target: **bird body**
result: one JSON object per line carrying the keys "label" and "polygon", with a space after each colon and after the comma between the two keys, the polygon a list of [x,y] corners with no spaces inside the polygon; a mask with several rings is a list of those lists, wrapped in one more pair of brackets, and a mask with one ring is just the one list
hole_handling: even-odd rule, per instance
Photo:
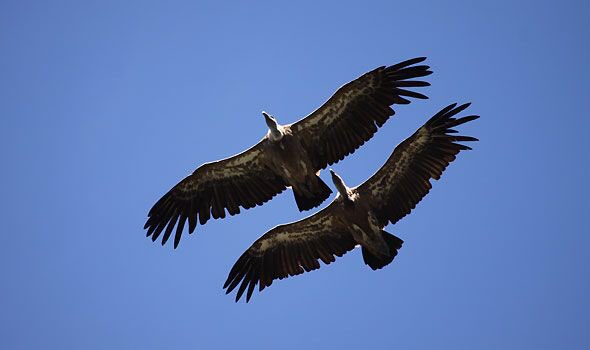
{"label": "bird body", "polygon": [[292,187],[295,199],[299,209],[312,208],[322,203],[332,192],[331,190],[319,176],[319,172],[313,165],[305,147],[301,144],[300,139],[293,134],[289,125],[284,126],[280,126],[281,137],[274,136],[271,129],[267,135],[267,140],[264,144],[265,164],[269,169],[280,177],[284,183],[288,184]]}
{"label": "bird body", "polygon": [[370,201],[365,199],[357,190],[348,188],[342,179],[334,171],[330,170],[333,182],[338,190],[338,196],[334,202],[334,206],[332,215],[336,218],[337,225],[343,228],[349,229],[354,241],[375,256],[385,258],[389,256],[391,252],[382,234],[382,226],[379,225],[375,215],[369,205]]}

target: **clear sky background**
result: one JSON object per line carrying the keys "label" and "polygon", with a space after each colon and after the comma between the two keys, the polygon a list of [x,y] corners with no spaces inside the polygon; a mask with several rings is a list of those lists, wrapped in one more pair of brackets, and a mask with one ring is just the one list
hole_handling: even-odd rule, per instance
{"label": "clear sky background", "polygon": [[[589,190],[590,72],[590,6],[587,1],[317,2],[246,2],[230,4],[194,1],[5,1],[0,2],[0,131],[2,243],[0,247],[0,349],[162,349],[166,348],[221,349],[359,349],[367,347],[397,349],[590,349],[590,259]],[[143,227],[148,209],[171,186],[202,163],[235,154],[258,141],[267,130],[260,112],[266,109],[284,123],[293,122],[322,104],[339,86],[380,65],[387,65],[418,56],[427,56],[434,74],[427,78],[433,86],[419,90],[431,98],[397,108],[397,114],[363,148],[333,167],[352,186],[361,183],[383,164],[394,147],[442,107],[453,102],[473,102],[469,111],[483,117],[460,128],[464,134],[481,138],[472,152],[462,153],[412,214],[388,229],[406,241],[394,263],[375,273],[364,264],[358,249],[319,270],[277,282],[245,304],[225,295],[221,287],[234,261],[258,237],[273,226],[302,218],[289,191],[265,205],[224,220],[212,221],[184,239],[177,251],[145,238]],[[327,171],[321,175],[331,185]]]}

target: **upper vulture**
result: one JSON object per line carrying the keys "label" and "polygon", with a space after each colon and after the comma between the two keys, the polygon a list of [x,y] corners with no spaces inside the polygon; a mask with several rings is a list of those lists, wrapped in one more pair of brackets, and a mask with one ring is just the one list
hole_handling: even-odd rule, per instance
{"label": "upper vulture", "polygon": [[263,204],[291,185],[300,212],[316,207],[329,197],[331,190],[318,176],[320,170],[350,154],[372,137],[394,112],[391,104],[408,104],[410,97],[423,99],[427,96],[405,88],[429,86],[428,82],[410,79],[431,75],[428,65],[417,65],[426,59],[422,57],[412,59],[387,67],[379,67],[342,86],[331,98],[315,111],[299,121],[289,125],[279,125],[274,117],[262,112],[269,129],[265,137],[251,148],[241,153],[223,160],[203,164],[167,192],[150,210],[144,227],[154,242],[163,231],[162,245],[166,243],[176,225],[174,248],[178,245],[185,224],[188,218],[189,234],[195,230],[198,218],[201,226],[211,218],[224,218],[227,212],[231,215],[239,214],[241,207],[246,209]]}
{"label": "upper vulture", "polygon": [[230,271],[224,286],[228,293],[239,285],[236,301],[247,291],[246,302],[250,299],[257,283],[260,291],[272,284],[273,280],[285,278],[320,268],[319,259],[328,264],[336,260],[334,256],[341,256],[360,244],[364,261],[375,271],[391,263],[403,243],[401,239],[383,230],[386,225],[395,223],[409,213],[431,189],[430,178],[439,179],[445,169],[461,150],[472,149],[456,142],[477,141],[474,137],[456,135],[452,128],[478,118],[475,114],[454,119],[455,115],[467,108],[469,104],[458,106],[454,103],[438,112],[412,135],[397,146],[385,164],[370,178],[358,187],[348,188],[339,176],[331,170],[333,182],[338,190],[338,196],[330,205],[308,218],[288,224],[277,226],[266,233],[241,255]]}

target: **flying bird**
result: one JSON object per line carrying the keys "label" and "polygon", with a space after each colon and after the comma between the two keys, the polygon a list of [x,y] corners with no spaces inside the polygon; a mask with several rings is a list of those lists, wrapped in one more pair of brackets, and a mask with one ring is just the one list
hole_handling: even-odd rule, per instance
{"label": "flying bird", "polygon": [[201,165],[191,174],[177,184],[155,203],[149,212],[144,228],[154,242],[163,232],[162,245],[166,243],[175,227],[174,248],[178,246],[185,224],[188,220],[188,233],[194,232],[198,221],[202,226],[212,217],[216,219],[226,217],[226,211],[231,215],[240,214],[240,207],[247,209],[263,204],[288,187],[292,187],[296,203],[300,212],[316,207],[329,197],[332,191],[318,176],[320,170],[352,153],[371,137],[395,112],[390,106],[394,104],[410,104],[410,98],[427,99],[425,95],[412,91],[406,88],[429,86],[428,82],[410,79],[426,76],[432,73],[427,65],[416,65],[426,59],[422,57],[412,59],[387,67],[379,67],[344,85],[320,107],[306,117],[292,124],[280,125],[275,118],[266,112],[262,112],[269,130],[262,140],[246,151],[225,159]]}
{"label": "flying bird", "polygon": [[382,268],[392,262],[404,241],[382,229],[390,223],[394,224],[409,213],[431,189],[430,179],[439,179],[445,169],[461,150],[471,150],[468,146],[456,142],[477,141],[474,137],[457,135],[452,128],[478,118],[475,114],[458,118],[453,117],[467,108],[469,104],[458,106],[452,104],[438,112],[411,136],[398,145],[384,165],[370,178],[358,187],[348,188],[341,177],[330,169],[338,194],[331,204],[317,213],[305,219],[276,227],[267,232],[242,254],[232,268],[224,285],[227,294],[239,286],[235,300],[238,301],[247,289],[246,301],[249,301],[257,284],[260,291],[271,285],[275,279],[282,279],[320,268],[319,260],[328,265],[359,244],[361,248],[364,263],[374,270]]}

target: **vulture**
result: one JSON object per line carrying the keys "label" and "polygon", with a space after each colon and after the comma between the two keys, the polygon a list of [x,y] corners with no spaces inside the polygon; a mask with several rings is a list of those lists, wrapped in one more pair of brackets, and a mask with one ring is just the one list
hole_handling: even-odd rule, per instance
{"label": "vulture", "polygon": [[339,192],[330,205],[308,218],[273,228],[253,243],[241,256],[233,266],[223,287],[227,294],[239,286],[235,300],[238,301],[247,289],[246,302],[250,300],[257,283],[260,291],[271,285],[275,279],[282,279],[320,268],[319,259],[325,264],[335,262],[335,256],[340,257],[360,244],[364,263],[374,270],[380,269],[392,262],[404,242],[399,238],[383,230],[388,223],[394,224],[409,213],[431,189],[430,179],[439,179],[445,169],[461,150],[470,150],[471,148],[457,142],[478,141],[473,137],[457,135],[452,128],[479,118],[476,114],[457,118],[453,117],[467,108],[469,104],[458,106],[452,104],[438,112],[412,135],[397,146],[387,161],[376,173],[360,186],[351,188],[347,187],[340,176],[330,169],[333,183]]}
{"label": "vulture", "polygon": [[318,176],[320,170],[342,159],[353,152],[372,137],[395,112],[390,106],[394,104],[410,104],[409,98],[426,99],[425,95],[412,91],[406,88],[430,86],[428,82],[413,79],[426,76],[432,73],[427,65],[420,64],[425,57],[411,59],[388,67],[379,67],[342,86],[320,107],[306,117],[292,124],[280,125],[275,118],[266,112],[262,112],[269,130],[259,143],[243,152],[225,159],[203,164],[177,184],[159,199],[149,212],[144,228],[155,242],[162,233],[162,246],[168,241],[175,227],[174,248],[178,246],[185,225],[188,220],[188,233],[193,233],[198,221],[202,226],[212,217],[216,219],[240,213],[240,208],[248,209],[265,203],[288,187],[292,188],[297,206],[300,211],[312,209],[329,197],[332,191]]}

